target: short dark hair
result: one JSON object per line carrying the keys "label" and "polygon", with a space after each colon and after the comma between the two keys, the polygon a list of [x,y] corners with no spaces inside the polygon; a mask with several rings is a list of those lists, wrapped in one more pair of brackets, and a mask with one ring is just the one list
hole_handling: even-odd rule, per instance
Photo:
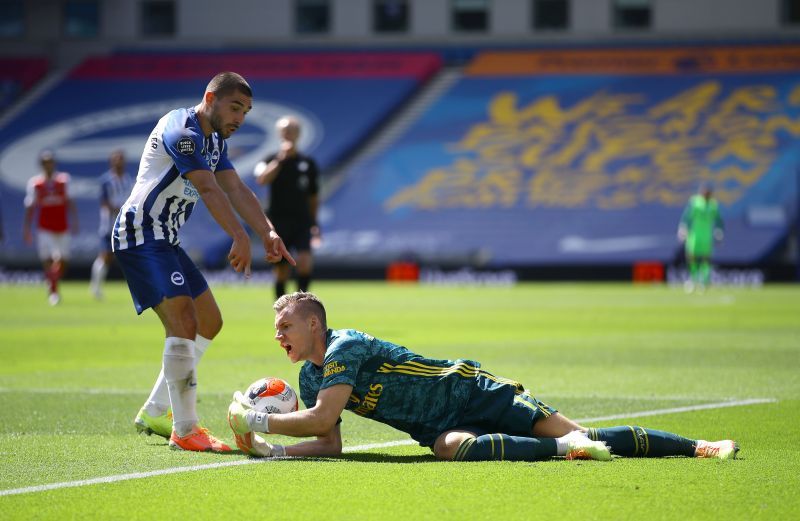
{"label": "short dark hair", "polygon": [[212,92],[218,97],[224,97],[238,91],[252,98],[253,96],[251,88],[245,79],[240,75],[234,72],[222,72],[213,77],[207,87],[205,92]]}

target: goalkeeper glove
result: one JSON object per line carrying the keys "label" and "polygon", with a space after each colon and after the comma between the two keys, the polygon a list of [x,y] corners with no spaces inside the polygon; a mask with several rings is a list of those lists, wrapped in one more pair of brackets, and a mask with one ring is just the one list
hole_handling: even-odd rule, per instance
{"label": "goalkeeper glove", "polygon": [[267,442],[260,436],[252,432],[241,435],[234,433],[234,438],[239,449],[250,455],[258,457],[286,457],[286,450],[284,446],[277,444],[271,444]]}
{"label": "goalkeeper glove", "polygon": [[231,428],[235,434],[243,435],[248,433],[252,430],[247,421],[247,413],[252,410],[252,408],[242,393],[238,391],[236,391],[233,396],[233,400],[229,406],[228,413],[228,421]]}

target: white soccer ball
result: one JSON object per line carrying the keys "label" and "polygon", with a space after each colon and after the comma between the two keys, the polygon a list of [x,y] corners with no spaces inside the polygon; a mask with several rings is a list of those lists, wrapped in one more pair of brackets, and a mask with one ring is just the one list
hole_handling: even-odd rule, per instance
{"label": "white soccer ball", "polygon": [[248,388],[244,394],[250,405],[255,411],[273,414],[279,414],[291,412],[298,410],[298,400],[297,395],[293,388],[285,381],[279,378],[271,377],[266,377],[253,382]]}

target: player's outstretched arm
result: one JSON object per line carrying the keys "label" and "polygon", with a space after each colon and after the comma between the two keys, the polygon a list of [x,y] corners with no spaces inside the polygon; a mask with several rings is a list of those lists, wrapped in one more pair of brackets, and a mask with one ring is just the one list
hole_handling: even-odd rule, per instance
{"label": "player's outstretched arm", "polygon": [[194,170],[186,174],[186,178],[194,185],[214,219],[233,240],[228,259],[235,271],[244,272],[246,276],[250,276],[251,254],[249,237],[236,216],[229,200],[215,180],[213,175],[210,171],[200,170]]}
{"label": "player's outstretched arm", "polygon": [[259,202],[252,190],[241,180],[236,171],[231,169],[217,172],[216,177],[217,181],[225,192],[232,206],[250,227],[261,239],[265,249],[267,261],[274,263],[284,258],[293,265],[297,264],[286,248],[282,240],[278,235],[269,219],[264,215]]}
{"label": "player's outstretched arm", "polygon": [[[338,419],[352,390],[352,386],[341,384],[319,392],[315,406],[311,409],[283,414],[274,414],[256,413],[238,390],[233,396],[233,400],[228,411],[228,421],[233,431],[237,446],[244,452],[256,457],[313,456],[336,456],[342,453],[342,441]],[[287,446],[270,443],[269,438],[260,436],[257,432],[277,433],[295,436],[316,436],[315,440],[306,441]],[[331,424],[327,432],[320,431],[323,425]]]}
{"label": "player's outstretched arm", "polygon": [[342,452],[342,440],[341,436],[340,425],[337,423],[328,435],[323,436],[319,436],[314,440],[306,441],[284,447],[286,456],[300,457],[321,456],[339,456]]}
{"label": "player's outstretched arm", "polygon": [[279,434],[298,437],[327,437],[335,427],[352,391],[352,386],[345,384],[337,384],[323,390],[318,393],[316,402],[313,408],[282,414],[269,414],[255,411],[247,406],[238,395],[234,393],[234,399],[228,410],[228,421],[235,434],[242,435],[252,431],[257,432]]}
{"label": "player's outstretched arm", "polygon": [[329,435],[323,436],[318,436],[316,440],[304,441],[296,444],[285,446],[269,442],[267,437],[263,437],[253,432],[242,434],[234,434],[237,446],[244,452],[252,456],[269,458],[274,457],[302,457],[325,456],[339,456],[342,451],[342,444],[340,428],[337,424]]}
{"label": "player's outstretched arm", "polygon": [[267,414],[268,432],[278,434],[301,437],[317,436],[322,437],[329,435],[336,425],[348,401],[353,388],[350,384],[337,384],[322,390],[318,393],[316,402],[313,408],[286,414]]}

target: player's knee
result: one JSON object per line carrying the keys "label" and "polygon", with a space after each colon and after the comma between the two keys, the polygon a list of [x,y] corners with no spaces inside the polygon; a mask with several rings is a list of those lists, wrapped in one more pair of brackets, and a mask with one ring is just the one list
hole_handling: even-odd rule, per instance
{"label": "player's knee", "polygon": [[475,434],[464,431],[449,431],[440,435],[436,440],[434,444],[433,451],[437,459],[450,461],[453,460],[458,449],[464,441],[471,438],[475,438]]}
{"label": "player's knee", "polygon": [[212,340],[218,335],[222,328],[223,323],[221,317],[220,317],[218,321],[209,322],[201,321],[198,325],[196,333],[210,340]]}
{"label": "player's knee", "polygon": [[157,312],[162,321],[166,331],[167,336],[172,336],[184,338],[194,338],[197,333],[198,323],[195,310],[190,300],[187,299],[189,305],[174,305],[169,308],[160,308]]}
{"label": "player's knee", "polygon": [[214,323],[214,326],[212,336],[206,338],[214,338],[221,330],[223,326],[224,322],[221,314],[218,314]]}
{"label": "player's knee", "polygon": [[216,313],[208,313],[198,318],[197,332],[205,338],[212,339],[216,337],[222,329],[223,323],[222,315],[217,308]]}
{"label": "player's knee", "polygon": [[587,431],[585,427],[556,412],[546,418],[540,419],[533,424],[532,434],[537,437],[548,437],[555,438],[563,436],[575,430]]}

